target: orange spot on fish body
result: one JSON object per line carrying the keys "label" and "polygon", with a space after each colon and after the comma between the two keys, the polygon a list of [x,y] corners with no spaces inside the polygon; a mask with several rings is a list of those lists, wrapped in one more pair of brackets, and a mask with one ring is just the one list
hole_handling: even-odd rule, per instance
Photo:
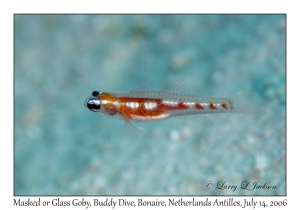
{"label": "orange spot on fish body", "polygon": [[210,103],[210,109],[215,110],[217,110],[217,108],[214,104]]}
{"label": "orange spot on fish body", "polygon": [[170,104],[161,103],[160,102],[159,107],[160,109],[169,110],[179,110],[188,109],[189,107],[182,102],[178,102],[177,104],[169,105]]}
{"label": "orange spot on fish body", "polygon": [[178,109],[187,109],[189,107],[186,105],[182,102],[181,101],[178,105]]}
{"label": "orange spot on fish body", "polygon": [[197,109],[204,109],[204,107],[200,104],[197,103],[195,106]]}
{"label": "orange spot on fish body", "polygon": [[223,103],[222,106],[224,109],[228,109],[227,105]]}

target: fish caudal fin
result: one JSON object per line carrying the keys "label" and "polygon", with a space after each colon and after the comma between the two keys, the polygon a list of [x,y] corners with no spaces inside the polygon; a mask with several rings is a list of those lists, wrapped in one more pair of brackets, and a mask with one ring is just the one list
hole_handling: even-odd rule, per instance
{"label": "fish caudal fin", "polygon": [[234,113],[248,114],[259,115],[257,116],[266,114],[266,112],[259,106],[255,102],[255,97],[251,94],[237,94],[229,98],[231,105],[231,111]]}

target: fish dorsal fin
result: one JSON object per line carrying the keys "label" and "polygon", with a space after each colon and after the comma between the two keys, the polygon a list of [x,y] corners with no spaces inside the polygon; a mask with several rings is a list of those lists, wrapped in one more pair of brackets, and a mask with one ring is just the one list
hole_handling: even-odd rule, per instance
{"label": "fish dorsal fin", "polygon": [[158,80],[145,83],[138,86],[130,91],[130,93],[138,93],[142,91],[158,91],[171,93],[176,94],[183,94],[187,92],[187,88],[188,90],[190,88],[190,84],[185,80],[184,79],[179,77],[175,77],[167,82],[166,84],[162,86],[162,88],[159,87],[160,82]]}
{"label": "fish dorsal fin", "polygon": [[175,77],[169,81],[162,87],[161,91],[166,92],[177,94],[183,94],[187,93],[187,90],[190,89],[191,85],[188,81],[184,79],[179,77]]}
{"label": "fish dorsal fin", "polygon": [[157,90],[155,91],[161,90],[158,87],[159,82],[157,80],[153,81],[152,81],[144,83],[136,87],[129,91],[133,93],[141,91],[152,91]]}

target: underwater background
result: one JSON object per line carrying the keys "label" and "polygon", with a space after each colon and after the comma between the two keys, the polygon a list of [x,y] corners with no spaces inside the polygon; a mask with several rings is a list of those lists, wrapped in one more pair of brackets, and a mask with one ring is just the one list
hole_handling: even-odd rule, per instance
{"label": "underwater background", "polygon": [[[286,195],[286,15],[14,15],[14,195]],[[131,135],[125,132],[124,122],[91,112],[82,103],[94,90],[103,91],[130,90],[144,83],[155,81],[161,87],[174,78],[181,78],[189,83],[188,94],[216,97],[226,97],[238,93],[250,93],[256,96],[257,103],[266,111],[265,115],[259,116],[232,114],[207,114],[168,119],[139,125],[143,131],[138,135]],[[256,183],[264,187],[252,189]],[[237,186],[234,191],[230,186]]]}

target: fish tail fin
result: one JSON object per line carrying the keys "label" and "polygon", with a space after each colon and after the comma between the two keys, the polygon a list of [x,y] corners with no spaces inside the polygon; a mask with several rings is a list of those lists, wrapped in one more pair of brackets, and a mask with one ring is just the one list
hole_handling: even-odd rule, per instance
{"label": "fish tail fin", "polygon": [[260,116],[266,114],[265,110],[264,110],[255,102],[255,98],[254,95],[250,94],[236,94],[229,98],[229,99],[231,106],[231,110],[233,113],[250,114]]}

